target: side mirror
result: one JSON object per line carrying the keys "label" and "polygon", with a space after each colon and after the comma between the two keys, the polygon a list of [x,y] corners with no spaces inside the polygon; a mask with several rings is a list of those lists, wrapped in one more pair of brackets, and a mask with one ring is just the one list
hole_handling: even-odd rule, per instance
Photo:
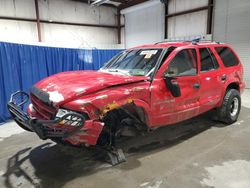
{"label": "side mirror", "polygon": [[164,80],[167,87],[170,91],[173,96],[175,97],[179,97],[181,96],[181,92],[180,87],[176,78],[175,77],[171,77],[167,75],[164,75]]}

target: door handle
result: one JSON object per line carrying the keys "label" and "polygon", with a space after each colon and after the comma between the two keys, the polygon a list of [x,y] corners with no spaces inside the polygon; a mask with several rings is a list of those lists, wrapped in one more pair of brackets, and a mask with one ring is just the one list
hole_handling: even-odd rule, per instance
{"label": "door handle", "polygon": [[221,80],[224,81],[228,78],[227,77],[224,73],[224,75],[222,75]]}
{"label": "door handle", "polygon": [[196,83],[193,85],[193,88],[198,89],[200,88],[200,84]]}

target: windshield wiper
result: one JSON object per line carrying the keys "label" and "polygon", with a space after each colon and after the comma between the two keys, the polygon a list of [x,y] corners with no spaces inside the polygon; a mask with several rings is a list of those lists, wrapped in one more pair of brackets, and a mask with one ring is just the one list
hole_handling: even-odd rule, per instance
{"label": "windshield wiper", "polygon": [[[121,73],[125,75],[130,75],[129,72],[129,71],[118,69],[106,69],[109,73],[110,72],[114,72]],[[104,69],[104,70],[105,70],[105,69]]]}

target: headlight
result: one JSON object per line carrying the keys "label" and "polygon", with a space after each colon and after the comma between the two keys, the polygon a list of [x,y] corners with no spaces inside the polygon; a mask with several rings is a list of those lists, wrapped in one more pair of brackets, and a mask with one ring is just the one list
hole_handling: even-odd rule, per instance
{"label": "headlight", "polygon": [[56,118],[60,118],[67,114],[67,113],[71,113],[74,111],[70,111],[65,109],[59,109],[56,115]]}
{"label": "headlight", "polygon": [[[73,115],[70,115],[66,117],[66,118],[59,122],[59,124],[63,125],[78,126],[82,123],[82,119],[77,116]],[[69,113],[74,113],[76,112],[64,109],[59,109],[56,115],[56,119],[58,119],[64,116]]]}

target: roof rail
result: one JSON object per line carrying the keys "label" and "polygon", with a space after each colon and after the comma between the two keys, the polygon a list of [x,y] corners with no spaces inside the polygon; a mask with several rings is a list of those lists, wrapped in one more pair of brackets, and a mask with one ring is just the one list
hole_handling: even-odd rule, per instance
{"label": "roof rail", "polygon": [[154,43],[156,44],[159,44],[169,42],[190,42],[192,41],[179,40],[166,40],[158,42]]}
{"label": "roof rail", "polygon": [[168,41],[170,40],[161,41],[153,44],[156,44],[154,45],[158,44],[170,42],[181,42],[192,43],[193,45],[197,45],[198,42],[208,42],[220,44],[220,42],[216,41],[205,40],[201,40],[201,38],[195,38],[197,39],[187,40],[174,40]]}
{"label": "roof rail", "polygon": [[166,40],[155,43],[155,44],[159,44],[169,42],[190,42],[191,43],[192,41],[192,44],[196,44],[201,41],[201,38],[194,38],[196,39],[188,40]]}
{"label": "roof rail", "polygon": [[164,43],[169,42],[188,42],[193,44],[197,44],[197,43],[202,41],[207,42],[213,42],[212,39],[212,35],[197,35],[199,36],[195,35],[197,36],[187,36],[175,38],[164,39],[166,40],[155,43],[156,44]]}

